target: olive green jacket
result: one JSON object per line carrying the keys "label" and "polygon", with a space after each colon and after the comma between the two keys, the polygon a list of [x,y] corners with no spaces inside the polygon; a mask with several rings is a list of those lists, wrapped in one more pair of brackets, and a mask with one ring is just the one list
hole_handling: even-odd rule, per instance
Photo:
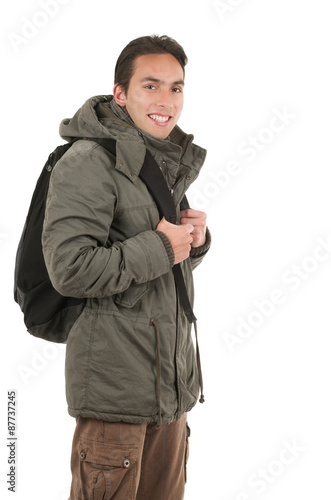
{"label": "olive green jacket", "polygon": [[[135,423],[157,421],[161,413],[164,424],[172,422],[195,405],[199,392],[199,381],[195,351],[191,336],[191,329],[178,300],[172,271],[173,259],[171,247],[166,236],[155,231],[160,219],[155,202],[138,176],[147,148],[165,172],[168,185],[172,189],[179,221],[179,205],[187,189],[197,176],[205,158],[206,151],[192,143],[193,137],[185,134],[176,126],[167,140],[161,140],[153,137],[136,127],[124,109],[118,106],[111,96],[97,96],[88,100],[71,119],[63,120],[60,126],[60,136],[67,140],[76,137],[114,138],[117,142],[116,158],[95,142],[83,140],[75,142],[54,168],[51,178],[47,202],[42,241],[46,265],[53,285],[62,295],[87,298],[86,307],[73,325],[67,341],[65,372],[69,415]],[[193,303],[192,269],[200,263],[210,244],[209,231],[205,247],[191,250],[191,256],[181,264],[190,299]]]}

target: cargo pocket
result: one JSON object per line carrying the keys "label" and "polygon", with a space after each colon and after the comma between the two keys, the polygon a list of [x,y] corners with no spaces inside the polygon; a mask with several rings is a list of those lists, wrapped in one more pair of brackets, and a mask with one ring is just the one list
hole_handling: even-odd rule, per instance
{"label": "cargo pocket", "polygon": [[80,477],[77,485],[79,490],[73,498],[83,500],[109,500],[117,498],[133,499],[136,469],[137,451],[136,447],[131,446],[97,442],[80,439],[78,448]]}
{"label": "cargo pocket", "polygon": [[191,432],[190,428],[186,422],[186,434],[185,453],[185,457],[184,470],[185,484],[187,481],[187,467],[189,455],[189,439]]}

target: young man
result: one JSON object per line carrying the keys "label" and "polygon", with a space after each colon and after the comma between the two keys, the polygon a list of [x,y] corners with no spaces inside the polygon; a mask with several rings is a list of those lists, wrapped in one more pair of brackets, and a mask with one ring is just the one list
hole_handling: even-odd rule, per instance
{"label": "young man", "polygon": [[[151,36],[133,40],[121,53],[116,66],[113,96],[99,96],[89,99],[71,119],[62,120],[59,133],[66,140],[81,136],[56,165],[51,177],[43,234],[43,248],[46,264],[54,286],[62,295],[87,298],[86,306],[69,333],[66,354],[66,393],[69,413],[77,422],[73,442],[71,463],[72,471],[71,500],[100,499],[181,500],[184,496],[189,429],[185,415],[196,403],[202,381],[199,357],[192,344],[191,327],[179,299],[172,271],[174,264],[180,263],[189,297],[193,301],[192,270],[199,264],[211,245],[205,213],[192,209],[181,210],[180,205],[187,189],[197,176],[207,151],[193,144],[193,136],[187,135],[176,125],[183,107],[185,53],[179,44],[169,37]],[[155,203],[144,182],[138,177],[147,149],[163,172],[177,209],[176,225],[161,218]],[[116,142],[116,157],[97,143],[83,138],[114,138]]]}

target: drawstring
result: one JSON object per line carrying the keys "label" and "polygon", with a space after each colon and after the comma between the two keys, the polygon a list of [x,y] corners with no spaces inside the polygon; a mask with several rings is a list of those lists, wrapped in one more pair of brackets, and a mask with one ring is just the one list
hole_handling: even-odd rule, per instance
{"label": "drawstring", "polygon": [[199,348],[198,340],[197,323],[195,319],[194,321],[194,326],[196,342],[196,353],[197,363],[199,378],[199,382],[200,386],[201,394],[199,401],[200,403],[204,403],[205,399],[203,392],[203,382],[201,364]]}
{"label": "drawstring", "polygon": [[156,381],[157,389],[158,411],[158,419],[156,429],[160,429],[160,428],[162,424],[161,405],[161,366],[160,343],[160,337],[159,328],[156,320],[155,319],[151,319],[149,324],[153,325],[156,335],[156,364],[157,376]]}

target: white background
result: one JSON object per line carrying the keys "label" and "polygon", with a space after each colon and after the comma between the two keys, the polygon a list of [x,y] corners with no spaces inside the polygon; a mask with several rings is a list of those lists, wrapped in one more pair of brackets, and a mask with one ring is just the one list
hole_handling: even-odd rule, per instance
{"label": "white background", "polygon": [[[330,346],[331,255],[318,245],[331,237],[330,208],[330,9],[328,0],[225,0],[216,4],[211,0],[146,1],[62,0],[53,16],[47,15],[38,0],[19,0],[2,4],[1,138],[2,142],[0,237],[2,338],[1,347],[1,412],[0,416],[1,498],[67,500],[70,486],[70,450],[75,421],[67,413],[64,389],[64,347],[41,342],[26,333],[21,312],[12,299],[14,257],[33,189],[49,152],[62,142],[57,133],[60,120],[70,116],[92,95],[112,93],[114,63],[123,47],[134,37],[155,33],[168,34],[183,44],[189,59],[186,75],[185,106],[179,125],[195,136],[195,142],[209,150],[203,173],[189,193],[191,204],[208,212],[208,221],[213,237],[212,250],[196,273],[196,301],[206,402],[190,412],[191,437],[188,482],[185,499],[246,500],[256,499],[281,500],[331,498],[330,470],[331,465]],[[7,390],[17,390],[17,493],[7,492]],[[230,161],[237,164],[237,175],[228,176],[227,185],[218,183]],[[258,148],[248,155],[246,143],[256,136]],[[28,21],[34,23],[25,42],[20,39]],[[271,307],[270,296],[275,297],[275,288],[282,302]],[[292,118],[274,119],[278,112]]]}

